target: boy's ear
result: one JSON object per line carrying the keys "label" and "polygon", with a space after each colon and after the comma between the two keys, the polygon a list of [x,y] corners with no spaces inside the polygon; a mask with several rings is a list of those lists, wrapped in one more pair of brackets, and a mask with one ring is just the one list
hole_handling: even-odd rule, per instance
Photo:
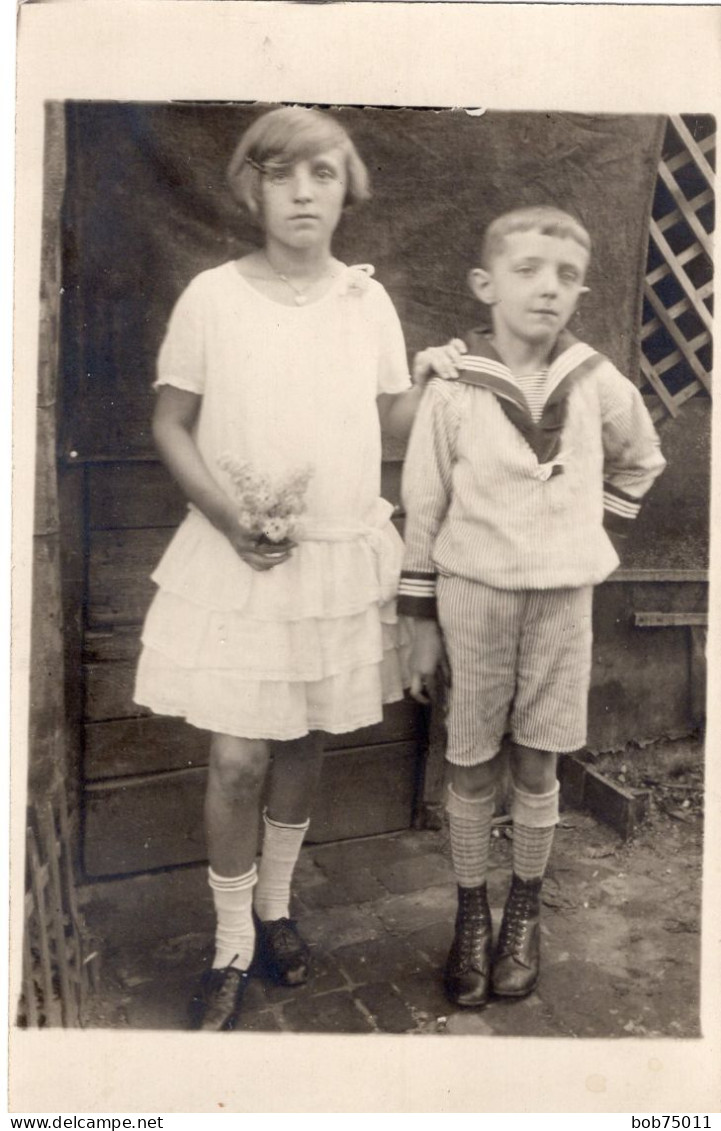
{"label": "boy's ear", "polygon": [[481,302],[487,305],[493,305],[496,300],[494,287],[490,274],[485,270],[481,268],[474,268],[469,273],[467,279],[469,287],[473,295]]}

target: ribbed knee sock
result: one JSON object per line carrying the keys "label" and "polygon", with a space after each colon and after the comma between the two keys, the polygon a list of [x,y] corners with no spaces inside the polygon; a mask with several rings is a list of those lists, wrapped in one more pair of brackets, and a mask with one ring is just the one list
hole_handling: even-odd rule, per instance
{"label": "ribbed knee sock", "polygon": [[254,898],[255,910],[261,920],[266,921],[289,917],[290,885],[305,834],[309,826],[309,820],[300,825],[288,825],[273,820],[264,812],[264,834],[258,882]]}
{"label": "ribbed knee sock", "polygon": [[446,808],[448,813],[453,867],[458,885],[462,887],[477,887],[484,883],[487,877],[491,827],[495,800],[495,788],[488,794],[472,800],[458,795],[449,785]]}
{"label": "ribbed knee sock", "polygon": [[257,869],[254,863],[247,873],[234,877],[222,877],[208,869],[208,881],[212,891],[217,919],[213,968],[221,968],[231,965],[243,970],[248,968],[252,960],[255,941],[255,931],[252,916],[252,893],[257,880]]}
{"label": "ribbed knee sock", "polygon": [[546,794],[531,794],[521,790],[514,783],[511,810],[513,821],[513,870],[523,881],[543,877],[550,856],[556,825],[558,821],[558,805],[559,785]]}

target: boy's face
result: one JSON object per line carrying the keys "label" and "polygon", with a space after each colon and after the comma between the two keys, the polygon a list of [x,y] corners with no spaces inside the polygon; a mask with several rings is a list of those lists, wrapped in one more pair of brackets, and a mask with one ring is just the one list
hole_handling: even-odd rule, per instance
{"label": "boy's face", "polygon": [[493,258],[487,270],[477,269],[471,273],[471,288],[478,299],[492,306],[494,330],[532,345],[552,344],[574,313],[580,294],[587,289],[583,285],[589,258],[588,251],[572,238],[545,235],[537,231],[520,231],[505,236],[502,250]]}

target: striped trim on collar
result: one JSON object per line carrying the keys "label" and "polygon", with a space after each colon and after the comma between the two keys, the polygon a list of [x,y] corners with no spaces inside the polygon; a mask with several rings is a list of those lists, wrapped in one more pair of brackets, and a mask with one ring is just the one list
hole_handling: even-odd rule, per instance
{"label": "striped trim on collar", "polygon": [[[482,387],[515,404],[530,416],[528,403],[518,383],[509,368],[503,363],[490,342],[487,334],[479,331],[471,331],[465,340],[470,352],[463,359],[463,366],[459,373],[458,379],[463,382]],[[569,385],[602,360],[602,356],[590,346],[577,340],[565,330],[559,337],[550,358],[545,396],[545,403],[556,402],[568,393]]]}

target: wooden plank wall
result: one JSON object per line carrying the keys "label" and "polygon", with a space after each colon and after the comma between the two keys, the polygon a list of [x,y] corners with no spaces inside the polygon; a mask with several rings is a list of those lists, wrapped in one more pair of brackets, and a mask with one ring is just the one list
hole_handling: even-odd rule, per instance
{"label": "wooden plank wall", "polygon": [[[687,735],[703,725],[705,708],[705,670],[694,658],[695,639],[689,625],[708,608],[708,583],[705,570],[625,570],[619,570],[610,580],[596,589],[594,597],[594,648],[589,704],[588,748],[595,751],[621,750],[629,743],[644,745],[660,738]],[[650,612],[677,613],[678,627],[640,628],[639,615]]]}
{"label": "wooden plank wall", "polygon": [[[132,702],[132,692],[143,618],[154,591],[150,575],[184,513],[184,502],[162,465],[153,460],[107,461],[85,464],[85,508],[87,524],[87,568],[84,641],[82,657],[84,758],[84,868],[87,876],[117,874],[203,859],[202,802],[208,750],[207,736],[178,719],[154,716]],[[383,724],[335,738],[326,756],[319,799],[308,837],[315,842],[391,831],[412,825],[425,739],[424,713],[409,700],[388,707]],[[383,494],[393,502],[398,502],[401,464],[394,459],[383,464]]]}
{"label": "wooden plank wall", "polygon": [[[36,445],[33,540],[32,547],[32,603],[30,633],[30,703],[28,725],[28,804],[41,804],[57,788],[68,786],[70,810],[74,810],[74,765],[67,732],[64,706],[63,627],[61,616],[61,534],[56,463],[57,441],[56,411],[59,359],[59,329],[62,271],[60,215],[65,183],[65,152],[62,110],[53,103],[45,108],[44,187],[42,217],[41,276],[38,340],[38,375],[36,399]],[[18,495],[17,506],[28,505]]]}

